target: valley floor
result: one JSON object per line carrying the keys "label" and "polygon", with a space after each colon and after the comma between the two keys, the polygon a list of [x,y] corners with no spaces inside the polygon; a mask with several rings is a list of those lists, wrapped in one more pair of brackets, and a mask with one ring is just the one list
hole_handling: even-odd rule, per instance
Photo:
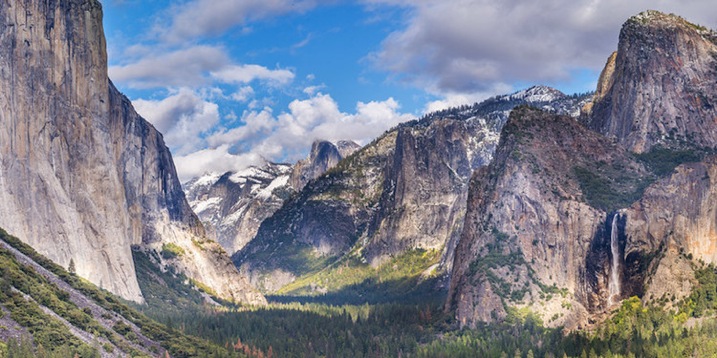
{"label": "valley floor", "polygon": [[614,313],[613,317],[590,332],[565,333],[559,329],[543,328],[540,318],[514,311],[504,324],[483,325],[471,330],[457,328],[451,317],[444,314],[442,307],[434,304],[417,304],[335,305],[312,303],[271,303],[269,307],[228,311],[208,310],[176,314],[157,314],[152,317],[186,333],[203,337],[225,346],[232,346],[252,357],[562,357],[675,357],[679,356],[712,357],[717,350],[717,323],[714,319],[702,320],[700,324],[692,328],[686,328],[683,313],[675,314],[656,307],[644,307],[636,297],[625,301],[622,307]]}
{"label": "valley floor", "polygon": [[[714,266],[696,266],[698,284],[690,296],[680,302],[672,297],[663,297],[646,307],[638,297],[629,298],[602,323],[597,323],[590,331],[570,332],[543,327],[543,318],[526,311],[511,310],[506,321],[500,324],[480,325],[474,329],[460,329],[454,317],[444,311],[445,292],[438,288],[439,277],[415,281],[387,280],[383,282],[352,282],[325,294],[310,295],[304,289],[269,297],[270,305],[262,307],[207,304],[209,294],[200,292],[181,276],[171,272],[152,271],[150,256],[135,251],[135,260],[148,304],[134,306],[151,320],[106,293],[50,262],[16,239],[2,233],[0,253],[0,305],[2,309],[0,332],[0,357],[48,357],[149,356],[166,350],[170,357],[510,357],[711,357],[717,350],[717,272]],[[399,294],[408,287],[412,288],[412,302]],[[430,252],[411,254],[427,258],[425,265],[432,262]],[[84,340],[72,333],[79,329],[87,336]],[[411,270],[406,267],[407,278],[422,270]]]}

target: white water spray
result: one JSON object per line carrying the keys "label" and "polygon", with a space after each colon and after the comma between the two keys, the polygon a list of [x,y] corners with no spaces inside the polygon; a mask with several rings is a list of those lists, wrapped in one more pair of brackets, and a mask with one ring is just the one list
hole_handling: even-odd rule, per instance
{"label": "white water spray", "polygon": [[612,306],[619,299],[621,291],[619,269],[620,269],[618,233],[618,227],[619,213],[616,213],[613,218],[612,222],[611,237],[611,244],[610,242],[612,259],[610,279],[608,285],[609,293],[608,306]]}

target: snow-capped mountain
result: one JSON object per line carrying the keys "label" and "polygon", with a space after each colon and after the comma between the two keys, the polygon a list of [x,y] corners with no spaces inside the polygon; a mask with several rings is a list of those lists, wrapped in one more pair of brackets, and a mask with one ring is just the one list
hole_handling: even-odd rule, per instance
{"label": "snow-capped mountain", "polygon": [[340,141],[336,144],[326,141],[316,141],[308,158],[300,161],[296,165],[267,163],[259,167],[253,166],[237,172],[217,173],[209,173],[185,183],[184,187],[191,207],[204,223],[208,231],[213,232],[220,244],[231,254],[238,251],[254,238],[262,222],[276,212],[291,195],[300,190],[305,185],[336,165],[340,160],[360,148],[358,144],[348,141]]}

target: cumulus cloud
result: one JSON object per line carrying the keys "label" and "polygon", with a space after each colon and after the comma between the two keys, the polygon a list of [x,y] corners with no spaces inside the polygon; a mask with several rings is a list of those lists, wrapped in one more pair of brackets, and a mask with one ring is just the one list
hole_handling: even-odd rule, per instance
{"label": "cumulus cloud", "polygon": [[358,103],[354,113],[345,113],[340,111],[336,102],[330,95],[320,93],[306,100],[295,100],[290,103],[288,111],[275,116],[270,108],[265,108],[259,111],[246,111],[242,117],[242,126],[214,134],[207,139],[209,144],[216,147],[227,144],[244,151],[256,152],[261,156],[274,160],[296,160],[301,158],[314,140],[319,139],[334,140],[348,139],[360,142],[367,142],[399,123],[412,119],[411,115],[401,114],[399,104],[392,98],[378,102]]}
{"label": "cumulus cloud", "polygon": [[265,162],[264,158],[254,153],[231,154],[229,145],[223,145],[216,148],[210,148],[201,150],[182,156],[175,156],[174,159],[178,175],[181,181],[185,182],[192,178],[196,177],[208,172],[224,172],[244,168],[251,165],[259,165]]}
{"label": "cumulus cloud", "polygon": [[149,88],[179,86],[200,86],[209,82],[208,74],[212,71],[220,70],[230,65],[231,61],[228,56],[222,48],[210,46],[195,46],[168,52],[148,53],[136,61],[125,65],[113,66],[109,67],[109,74],[112,79],[118,82],[124,83],[134,88]]}
{"label": "cumulus cloud", "polygon": [[230,96],[231,99],[238,102],[245,102],[249,100],[254,94],[255,93],[253,88],[249,86],[243,86]]}
{"label": "cumulus cloud", "polygon": [[214,132],[206,137],[207,148],[177,156],[175,160],[180,178],[184,181],[208,171],[220,172],[238,170],[267,160],[293,162],[304,157],[314,140],[323,139],[335,141],[345,139],[366,143],[399,123],[412,119],[410,115],[400,113],[400,106],[393,98],[365,103],[359,101],[353,114],[342,112],[335,101],[330,95],[318,93],[310,98],[291,102],[287,111],[276,115],[269,106],[259,110],[245,111],[240,119],[242,125]]}
{"label": "cumulus cloud", "polygon": [[334,0],[194,0],[175,7],[173,13],[170,26],[166,29],[159,30],[165,40],[171,42],[181,42],[207,36],[219,35],[235,26],[242,25],[248,22],[290,13],[307,11],[322,3],[330,3]]}
{"label": "cumulus cloud", "polygon": [[637,0],[633,1],[611,0],[555,0],[541,1],[519,0],[364,0],[365,3],[403,6],[411,9],[405,26],[385,39],[379,52],[372,55],[372,59],[379,67],[396,74],[399,79],[427,89],[435,94],[489,92],[501,83],[535,83],[565,81],[575,69],[599,70],[607,57],[616,47],[618,33],[622,23],[629,17],[647,9],[675,12],[689,19],[712,27],[716,26],[717,8],[711,0],[698,0],[677,2],[669,0]]}
{"label": "cumulus cloud", "polygon": [[221,127],[218,105],[206,99],[207,93],[186,88],[181,88],[172,92],[169,96],[161,100],[134,100],[133,103],[138,112],[164,134],[165,141],[172,151],[180,180],[185,181],[207,172],[222,172],[239,170],[251,165],[257,165],[267,161],[293,162],[304,157],[314,140],[321,139],[336,141],[345,139],[364,144],[391,128],[402,122],[413,119],[411,115],[401,113],[399,103],[392,98],[382,101],[358,102],[353,113],[342,112],[333,98],[327,94],[318,93],[304,100],[294,100],[289,105],[287,111],[277,114],[269,107],[253,110],[246,110],[239,118],[232,111],[229,115],[235,123],[229,128]]}
{"label": "cumulus cloud", "polygon": [[164,136],[165,141],[176,155],[184,155],[196,151],[205,145],[202,136],[212,130],[219,122],[219,105],[204,100],[194,91],[183,87],[163,100],[136,100],[132,102],[138,113],[152,123]]}
{"label": "cumulus cloud", "polygon": [[[135,61],[125,65],[111,66],[109,70],[109,76],[116,81],[134,88],[192,87],[197,88],[216,82],[228,84],[247,84],[254,81],[262,81],[268,84],[276,86],[286,85],[292,82],[295,76],[291,70],[283,69],[270,69],[266,67],[254,64],[237,64],[233,63],[223,48],[210,46],[194,46],[186,48],[164,52],[147,53]],[[248,95],[246,88],[241,88],[239,94]]]}
{"label": "cumulus cloud", "polygon": [[257,80],[263,80],[272,83],[283,85],[290,83],[295,77],[294,73],[290,70],[282,69],[271,70],[263,66],[252,64],[247,65],[234,65],[225,67],[217,71],[211,72],[212,77],[225,83],[244,84]]}

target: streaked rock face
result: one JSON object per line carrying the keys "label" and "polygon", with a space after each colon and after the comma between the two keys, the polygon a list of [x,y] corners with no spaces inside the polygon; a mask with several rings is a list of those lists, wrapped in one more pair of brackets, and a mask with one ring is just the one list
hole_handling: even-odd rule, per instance
{"label": "streaked rock face", "polygon": [[351,141],[340,141],[335,144],[328,141],[315,141],[312,145],[311,151],[309,157],[296,163],[293,168],[290,178],[290,185],[297,191],[301,190],[309,181],[316,179],[330,169],[337,165],[339,161],[360,149],[361,146]]}
{"label": "streaked rock face", "polygon": [[0,85],[3,89],[0,95],[0,226],[27,242],[43,254],[66,267],[73,258],[78,274],[127,299],[141,302],[143,298],[135,274],[131,250],[132,245],[159,251],[165,243],[174,243],[184,248],[188,254],[171,262],[190,277],[211,287],[223,298],[261,303],[264,298],[249,288],[216,243],[207,242],[204,250],[197,250],[192,241],[206,241],[203,227],[186,202],[170,154],[158,132],[135,112],[130,103],[108,80],[101,6],[96,0],[71,0],[58,2],[30,1],[3,3],[0,11]]}
{"label": "streaked rock face", "polygon": [[714,105],[717,101],[717,76],[715,72],[717,60],[713,54],[717,51],[716,34],[673,15],[668,15],[653,11],[649,11],[629,19],[622,28],[618,49],[613,62],[609,60],[600,82],[599,92],[590,114],[586,119],[590,128],[617,140],[630,150],[637,153],[649,152],[654,146],[673,147],[683,147],[687,144],[698,147],[717,147],[717,131],[713,130],[717,109]]}
{"label": "streaked rock face", "polygon": [[614,208],[595,207],[590,201],[591,195],[580,176],[582,172],[602,177],[612,177],[616,172],[624,176],[623,183],[608,188],[623,197],[640,190],[641,178],[650,176],[648,172],[629,152],[602,136],[589,130],[570,117],[560,116],[529,108],[522,108],[512,111],[511,118],[504,128],[496,154],[490,165],[475,174],[471,185],[465,226],[457,249],[449,296],[448,307],[456,312],[461,324],[471,326],[480,321],[494,321],[507,316],[506,306],[526,306],[547,318],[556,313],[564,314],[549,324],[573,327],[583,323],[587,313],[603,310],[607,303],[610,242],[611,231],[606,224]]}
{"label": "streaked rock face", "polygon": [[0,225],[64,267],[73,257],[79,274],[126,298],[141,302],[142,296],[136,281],[130,247],[141,242],[141,226],[135,226],[125,201],[123,179],[117,169],[111,129],[110,98],[100,4],[95,1],[66,1],[55,3],[41,1],[3,2],[0,19],[3,30],[0,36],[0,79],[3,90],[0,94],[0,151],[2,158],[0,174]]}

